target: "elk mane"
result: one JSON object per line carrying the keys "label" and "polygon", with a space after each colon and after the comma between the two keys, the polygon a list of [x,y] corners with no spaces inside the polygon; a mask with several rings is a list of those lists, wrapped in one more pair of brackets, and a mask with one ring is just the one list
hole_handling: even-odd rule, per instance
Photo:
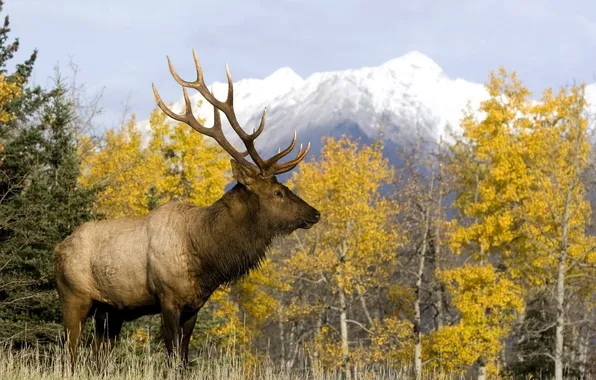
{"label": "elk mane", "polygon": [[[228,284],[241,278],[252,270],[260,266],[274,237],[283,233],[283,225],[273,230],[266,219],[259,218],[259,202],[257,196],[241,184],[236,184],[227,194],[211,206],[203,210],[203,222],[196,225],[189,225],[189,239],[191,258],[200,272],[201,285],[208,289],[214,289],[220,284]],[[195,209],[194,212],[201,212]]]}

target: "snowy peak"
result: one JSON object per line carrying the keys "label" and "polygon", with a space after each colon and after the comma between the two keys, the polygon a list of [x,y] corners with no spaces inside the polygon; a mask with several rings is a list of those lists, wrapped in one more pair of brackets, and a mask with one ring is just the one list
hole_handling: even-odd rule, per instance
{"label": "snowy peak", "polygon": [[264,81],[277,83],[279,85],[287,84],[288,85],[294,85],[302,83],[304,80],[289,67],[283,67],[278,69],[264,79]]}
{"label": "snowy peak", "polygon": [[412,51],[402,56],[391,60],[390,60],[381,65],[383,68],[400,73],[418,71],[428,74],[434,74],[443,75],[443,71],[441,67],[429,57],[417,51]]}

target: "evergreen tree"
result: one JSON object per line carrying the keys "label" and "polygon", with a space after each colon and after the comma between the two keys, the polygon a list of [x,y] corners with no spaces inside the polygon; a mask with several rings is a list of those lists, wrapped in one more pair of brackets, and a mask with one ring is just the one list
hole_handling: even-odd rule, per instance
{"label": "evergreen tree", "polygon": [[94,191],[78,187],[80,165],[74,136],[73,107],[67,100],[62,82],[58,79],[50,99],[43,107],[41,117],[35,122],[19,130],[14,139],[5,146],[3,168],[9,175],[9,179],[20,179],[18,183],[14,182],[10,197],[0,204],[0,219],[9,221],[3,230],[3,239],[0,248],[0,266],[3,280],[0,285],[0,339],[10,338],[19,344],[34,340],[53,340],[58,336],[59,311],[52,267],[52,254],[54,247],[79,225],[91,218],[91,207],[94,200]]}

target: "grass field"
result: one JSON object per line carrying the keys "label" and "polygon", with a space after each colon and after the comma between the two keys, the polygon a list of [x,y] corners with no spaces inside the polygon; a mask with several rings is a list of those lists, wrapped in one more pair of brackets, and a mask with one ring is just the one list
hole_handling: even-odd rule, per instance
{"label": "grass field", "polygon": [[[307,379],[320,380],[343,379],[341,371],[325,372],[313,368],[312,364],[307,364],[289,373],[284,373],[271,364],[266,363],[256,367],[249,368],[236,358],[223,352],[210,349],[204,349],[184,372],[168,367],[164,353],[161,349],[149,348],[142,351],[123,341],[109,356],[101,361],[103,369],[99,371],[96,361],[89,348],[83,348],[80,353],[76,370],[73,376],[63,365],[61,348],[55,347],[47,349],[33,348],[16,351],[11,351],[4,348],[0,349],[0,380],[29,380],[90,379],[138,380],[145,379],[222,379],[229,380],[252,379],[276,380],[295,379]],[[398,370],[387,368],[354,369],[351,379],[413,379],[411,371],[404,369]],[[426,379],[447,378],[431,373]]]}

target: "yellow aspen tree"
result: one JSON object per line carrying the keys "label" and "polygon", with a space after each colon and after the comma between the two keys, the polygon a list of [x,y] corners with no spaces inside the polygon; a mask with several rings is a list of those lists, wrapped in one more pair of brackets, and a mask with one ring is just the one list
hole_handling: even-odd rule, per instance
{"label": "yellow aspen tree", "polygon": [[[587,120],[584,114],[585,107],[584,86],[576,86],[567,90],[561,90],[556,95],[550,90],[545,91],[541,103],[535,106],[535,113],[539,115],[534,133],[528,135],[528,159],[535,177],[539,179],[537,189],[542,197],[536,197],[524,207],[524,220],[528,225],[532,243],[543,254],[542,269],[549,274],[548,287],[553,286],[557,310],[553,356],[555,367],[555,380],[562,380],[566,360],[564,336],[568,324],[567,311],[570,294],[582,288],[593,294],[593,282],[587,290],[585,285],[594,279],[596,259],[594,236],[588,236],[586,230],[591,211],[582,177],[589,165],[590,146],[587,133]],[[575,283],[568,281],[574,277]],[[543,211],[537,212],[540,207]]]}
{"label": "yellow aspen tree", "polygon": [[589,164],[590,149],[586,133],[587,121],[584,115],[583,85],[562,89],[556,95],[550,88],[544,92],[539,102],[532,101],[528,89],[523,86],[514,73],[510,75],[503,68],[496,74],[491,74],[487,87],[490,97],[479,109],[481,117],[477,118],[471,110],[462,122],[463,136],[454,147],[454,160],[449,169],[456,179],[457,198],[455,204],[463,216],[450,242],[455,252],[465,250],[481,263],[492,261],[504,266],[511,277],[524,286],[546,288],[551,290],[557,304],[556,343],[548,355],[554,360],[556,380],[561,380],[564,363],[563,345],[567,297],[570,292],[568,278],[591,277],[585,271],[595,263],[594,239],[586,234],[586,225],[591,212],[582,178]]}
{"label": "yellow aspen tree", "polygon": [[[366,305],[366,295],[369,289],[378,286],[389,286],[387,279],[395,268],[395,250],[399,243],[399,232],[393,223],[399,209],[397,203],[381,194],[381,188],[392,181],[393,171],[387,160],[382,157],[382,142],[377,142],[371,146],[361,145],[345,136],[339,139],[325,138],[319,161],[303,162],[299,173],[295,174],[290,184],[296,191],[319,207],[324,218],[317,226],[315,232],[307,235],[296,234],[297,242],[296,252],[282,264],[295,280],[292,286],[299,286],[300,282],[319,283],[320,293],[305,310],[316,312],[328,307],[336,311],[337,320],[329,322],[339,325],[339,334],[323,349],[329,352],[320,356],[329,358],[346,371],[350,363],[360,358],[350,355],[350,325],[371,335],[374,327],[379,328],[382,324],[372,319]],[[352,299],[357,299],[365,317],[362,321],[350,317],[348,305]],[[321,338],[332,331],[324,325],[320,332]],[[323,294],[327,294],[328,299],[322,303]]]}

